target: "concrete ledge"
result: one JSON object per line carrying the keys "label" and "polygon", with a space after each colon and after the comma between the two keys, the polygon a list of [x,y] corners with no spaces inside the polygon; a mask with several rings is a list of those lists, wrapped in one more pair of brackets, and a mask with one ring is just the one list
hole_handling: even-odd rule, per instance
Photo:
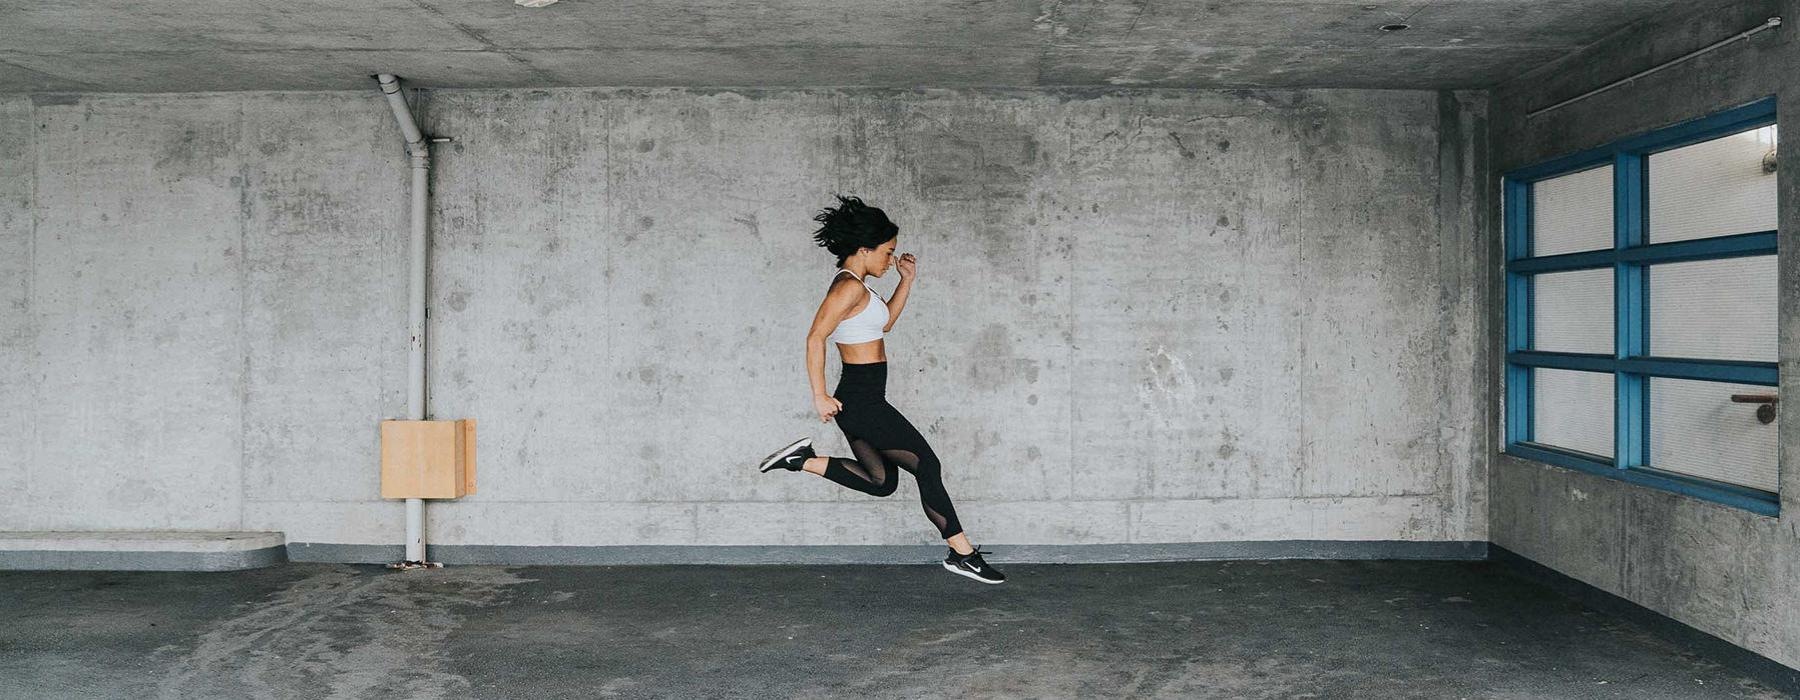
{"label": "concrete ledge", "polygon": [[1800,671],[1698,629],[1629,600],[1571,577],[1495,544],[1489,544],[1489,558],[1513,574],[1549,588],[1588,607],[1636,623],[1672,640],[1680,648],[1720,662],[1785,693],[1800,697]]}
{"label": "concrete ledge", "polygon": [[[946,549],[939,545],[739,546],[565,546],[429,545],[428,558],[449,565],[644,565],[689,564],[741,565],[756,564],[936,564]],[[1086,545],[982,545],[998,563],[1133,563],[1171,561],[1290,559],[1431,560],[1486,560],[1487,542],[1339,541],[1281,541]],[[387,563],[402,559],[403,546],[314,543],[289,543],[287,556],[292,562]]]}
{"label": "concrete ledge", "polygon": [[0,570],[126,570],[149,571],[223,571],[266,567],[286,561],[285,537],[278,532],[199,531],[71,531],[67,532],[0,532]]}

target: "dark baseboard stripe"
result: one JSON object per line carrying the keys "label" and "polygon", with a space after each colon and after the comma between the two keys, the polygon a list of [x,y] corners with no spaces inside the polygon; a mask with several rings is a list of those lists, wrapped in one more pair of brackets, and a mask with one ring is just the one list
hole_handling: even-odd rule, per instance
{"label": "dark baseboard stripe", "polygon": [[207,552],[141,551],[27,550],[0,551],[0,570],[100,570],[123,571],[229,571],[267,567],[287,561],[287,548],[278,546],[250,550]]}
{"label": "dark baseboard stripe", "polygon": [[1784,693],[1800,696],[1800,670],[1785,665],[1622,597],[1576,579],[1495,544],[1488,544],[1489,559],[1522,578],[1538,583],[1593,609],[1642,625],[1674,641],[1676,645],[1733,668]]}
{"label": "dark baseboard stripe", "polygon": [[[724,546],[557,546],[438,545],[427,548],[428,558],[449,565],[644,565],[689,564],[737,565],[762,564],[935,564],[946,549],[938,545]],[[1133,563],[1175,561],[1288,559],[1422,560],[1481,560],[1487,558],[1487,543],[1470,541],[1276,541],[1094,545],[983,545],[999,563]],[[405,553],[401,545],[362,545],[319,543],[289,543],[288,558],[295,562],[384,563],[398,561]]]}

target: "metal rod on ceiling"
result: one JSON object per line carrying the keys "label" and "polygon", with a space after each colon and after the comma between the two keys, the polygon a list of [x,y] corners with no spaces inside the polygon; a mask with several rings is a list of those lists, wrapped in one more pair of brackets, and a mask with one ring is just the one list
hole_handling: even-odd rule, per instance
{"label": "metal rod on ceiling", "polygon": [[1584,99],[1657,72],[1714,50],[1731,43],[1780,26],[1782,22],[1781,16],[1769,18],[1762,24],[1702,48],[1622,79],[1607,84],[1563,101],[1526,113],[1528,119]]}

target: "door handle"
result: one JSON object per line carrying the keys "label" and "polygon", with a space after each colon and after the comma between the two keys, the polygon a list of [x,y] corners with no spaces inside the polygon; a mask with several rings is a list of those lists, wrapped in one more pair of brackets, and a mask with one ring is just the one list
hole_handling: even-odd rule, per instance
{"label": "door handle", "polygon": [[1732,394],[1730,400],[1735,403],[1749,403],[1760,404],[1757,408],[1755,414],[1758,420],[1764,424],[1770,424],[1777,418],[1776,404],[1780,398],[1774,394]]}

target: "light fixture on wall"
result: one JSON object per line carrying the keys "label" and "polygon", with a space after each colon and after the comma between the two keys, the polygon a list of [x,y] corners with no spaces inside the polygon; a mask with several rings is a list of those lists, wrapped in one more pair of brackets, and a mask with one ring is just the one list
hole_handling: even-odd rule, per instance
{"label": "light fixture on wall", "polygon": [[1754,130],[1747,133],[1752,134],[1758,144],[1767,146],[1768,150],[1760,162],[1763,174],[1774,174],[1777,170],[1777,158],[1779,134],[1777,125],[1772,124]]}
{"label": "light fixture on wall", "polygon": [[1409,29],[1411,25],[1404,23],[1392,23],[1379,26],[1379,29],[1384,32],[1396,32]]}
{"label": "light fixture on wall", "polygon": [[527,8],[538,8],[547,6],[555,3],[559,0],[514,0],[515,4]]}

